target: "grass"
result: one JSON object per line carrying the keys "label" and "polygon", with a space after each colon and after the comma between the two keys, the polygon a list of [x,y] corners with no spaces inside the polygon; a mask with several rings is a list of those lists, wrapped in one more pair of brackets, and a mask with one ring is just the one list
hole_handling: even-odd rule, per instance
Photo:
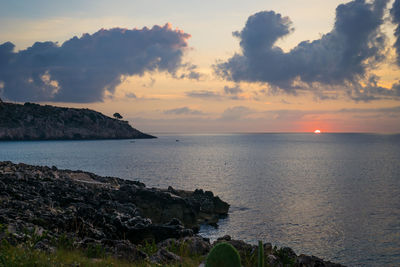
{"label": "grass", "polygon": [[[0,243],[0,267],[15,267],[19,266],[36,267],[73,266],[98,267],[109,267],[113,266],[130,267],[151,267],[155,266],[178,267],[186,267],[197,266],[203,261],[204,257],[194,255],[190,256],[187,250],[181,247],[171,248],[183,259],[178,263],[158,265],[145,261],[130,262],[113,257],[107,254],[104,249],[100,245],[90,246],[86,249],[76,249],[71,246],[72,242],[67,237],[63,237],[57,245],[57,249],[52,253],[41,251],[34,248],[32,240],[23,244],[16,245],[12,245],[4,238]],[[154,242],[150,242],[141,247],[149,256],[157,252],[157,248]]]}
{"label": "grass", "polygon": [[[75,250],[58,249],[53,253],[48,253],[33,249],[25,248],[21,246],[11,246],[2,244],[0,247],[0,267],[27,266],[37,267],[70,266],[79,266],[96,267],[94,266],[105,267],[117,266],[126,267],[151,267],[160,266],[162,265],[152,264],[146,261],[136,262],[129,262],[111,257],[104,254],[94,258],[92,254],[88,255],[87,251],[73,249]],[[184,267],[197,266],[201,263],[202,259],[198,258],[183,257],[181,262],[168,265],[163,265],[161,266],[178,267]]]}
{"label": "grass", "polygon": [[[172,264],[164,265],[153,264],[147,261],[142,261],[130,262],[110,256],[101,245],[92,245],[84,249],[78,249],[74,247],[74,240],[66,235],[62,235],[55,239],[51,242],[56,249],[53,253],[46,252],[35,249],[35,245],[48,237],[47,232],[42,233],[39,237],[34,231],[25,231],[25,235],[30,237],[26,242],[16,245],[11,245],[6,238],[0,239],[0,267],[6,267],[23,266],[34,267],[73,266],[102,267],[117,266],[126,267],[130,266],[135,267],[151,267],[155,266],[176,267],[188,267],[197,266],[204,261],[205,256],[193,254],[190,251],[188,242],[171,242],[166,249],[181,257],[181,261]],[[294,262],[284,249],[279,249],[275,246],[272,253],[282,262],[284,267],[294,266]],[[242,265],[246,267],[250,267],[257,266],[258,259],[256,251],[246,253],[241,257]],[[156,253],[158,249],[156,244],[153,240],[149,240],[138,246],[139,249],[150,256]],[[9,236],[6,225],[0,224],[0,236],[5,234]],[[267,263],[265,267],[270,267]]]}

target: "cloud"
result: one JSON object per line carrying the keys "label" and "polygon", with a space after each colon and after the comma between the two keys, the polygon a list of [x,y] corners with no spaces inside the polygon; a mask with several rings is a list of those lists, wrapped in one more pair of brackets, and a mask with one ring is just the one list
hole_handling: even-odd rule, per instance
{"label": "cloud", "polygon": [[229,108],[224,111],[221,115],[220,120],[230,121],[233,120],[238,120],[243,118],[255,112],[253,110],[243,106],[238,106],[230,108]]}
{"label": "cloud", "polygon": [[187,63],[183,65],[184,73],[183,72],[180,76],[181,79],[186,78],[196,80],[201,80],[199,79],[203,76],[205,76],[199,72],[195,71],[197,70],[197,65],[189,64],[191,63]]}
{"label": "cloud", "polygon": [[229,80],[236,82],[259,82],[269,84],[269,90],[296,94],[303,91],[311,91],[319,98],[323,99],[331,96],[322,93],[327,90],[344,92],[350,97],[354,96],[354,100],[366,101],[379,98],[383,95],[388,97],[395,95],[391,90],[381,91],[380,88],[375,88],[376,78],[371,76],[368,70],[384,59],[386,37],[380,30],[383,20],[383,16],[388,0],[376,0],[372,3],[361,0],[355,0],[348,3],[339,5],[336,10],[336,19],[333,29],[318,40],[311,41],[303,41],[287,53],[275,45],[277,41],[293,31],[291,19],[273,11],[265,11],[259,12],[249,17],[243,29],[232,34],[240,40],[241,53],[237,53],[226,61],[218,62],[214,67],[217,74]]}
{"label": "cloud", "polygon": [[392,17],[392,21],[396,26],[395,33],[395,37],[397,38],[394,45],[395,48],[397,53],[397,63],[400,67],[400,0],[396,0],[393,4],[393,5],[390,12]]}
{"label": "cloud", "polygon": [[131,92],[132,93],[127,93],[126,92],[125,97],[133,99],[137,99],[137,98],[136,94],[135,94]]}
{"label": "cloud", "polygon": [[244,92],[242,88],[238,85],[236,85],[232,87],[226,86],[224,86],[223,93],[223,95],[229,97],[230,99],[237,100],[241,100],[245,99],[244,97],[240,95],[240,94]]}
{"label": "cloud", "polygon": [[203,115],[204,113],[202,111],[191,109],[188,107],[184,107],[180,108],[172,109],[164,111],[164,114],[184,115]]}
{"label": "cloud", "polygon": [[216,92],[208,90],[194,90],[186,92],[186,96],[194,98],[210,99],[219,100],[224,99],[241,100],[246,99],[239,94],[244,93],[243,89],[241,89],[239,85],[236,85],[232,87],[228,86],[224,86],[224,87],[221,92]]}
{"label": "cloud", "polygon": [[369,108],[360,109],[362,108],[345,109],[341,109],[335,112],[340,113],[382,113],[387,114],[398,113],[400,116],[400,106],[393,106],[395,107],[379,108]]}
{"label": "cloud", "polygon": [[222,96],[218,93],[212,91],[206,90],[193,90],[191,91],[185,92],[186,96],[194,98],[198,98],[213,99],[220,99],[221,97]]}
{"label": "cloud", "polygon": [[114,28],[108,30],[102,29],[93,34],[84,34],[80,38],[74,37],[60,45],[53,42],[38,42],[25,50],[13,53],[14,45],[9,42],[0,45],[0,81],[4,84],[3,93],[4,98],[17,101],[43,101],[66,102],[95,102],[102,101],[106,92],[113,94],[116,88],[126,76],[142,75],[146,72],[164,71],[176,76],[178,70],[187,68],[187,64],[182,63],[183,54],[188,45],[187,41],[191,36],[178,29],[173,29],[169,23],[164,26],[155,26],[151,28],[131,29]]}
{"label": "cloud", "polygon": [[226,86],[224,86],[224,91],[225,95],[236,96],[237,98],[238,94],[243,93],[243,90],[239,87],[241,86],[236,85],[232,87]]}

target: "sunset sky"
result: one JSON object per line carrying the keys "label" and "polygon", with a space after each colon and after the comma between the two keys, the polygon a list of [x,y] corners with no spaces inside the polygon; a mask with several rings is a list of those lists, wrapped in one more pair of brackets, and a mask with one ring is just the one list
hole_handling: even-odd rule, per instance
{"label": "sunset sky", "polygon": [[149,133],[171,132],[194,133],[255,132],[312,132],[316,129],[326,132],[400,132],[400,38],[400,0],[392,1],[381,0],[371,1],[308,0],[190,1],[117,0],[77,1],[23,0],[7,1],[0,0],[0,96],[4,101],[21,102],[36,102],[62,106],[91,108],[109,115],[118,112],[136,128]]}

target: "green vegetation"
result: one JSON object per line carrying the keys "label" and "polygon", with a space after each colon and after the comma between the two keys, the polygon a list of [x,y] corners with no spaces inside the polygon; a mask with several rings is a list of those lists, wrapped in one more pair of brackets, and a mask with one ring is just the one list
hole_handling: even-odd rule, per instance
{"label": "green vegetation", "polygon": [[[0,245],[0,267],[27,266],[35,266],[39,267],[54,266],[82,266],[93,267],[97,266],[102,267],[120,266],[125,267],[147,267],[160,266],[160,265],[150,263],[145,261],[137,262],[129,262],[115,258],[106,254],[101,247],[92,247],[85,250],[59,248],[53,253],[48,253],[23,246],[12,246],[4,239]],[[182,257],[182,261],[178,263],[163,265],[162,266],[177,267],[186,267],[197,266],[202,262],[203,258],[197,257]]]}
{"label": "green vegetation", "polygon": [[152,255],[156,253],[158,249],[156,244],[154,240],[154,239],[150,241],[149,240],[145,240],[143,244],[143,245],[140,246],[140,250],[147,254],[148,255]]}
{"label": "green vegetation", "polygon": [[133,265],[123,261],[121,261],[111,257],[97,258],[90,258],[85,255],[84,251],[59,249],[54,253],[46,253],[38,250],[15,246],[6,245],[3,243],[0,248],[0,267],[13,266],[64,266],[135,266],[152,266],[145,263],[138,263]]}
{"label": "green vegetation", "polygon": [[[170,240],[168,244],[164,248],[173,253],[181,257],[180,261],[175,263],[158,265],[150,262],[148,259],[140,261],[128,262],[127,260],[116,258],[108,252],[99,244],[91,244],[84,248],[78,248],[74,246],[74,239],[65,234],[61,235],[56,238],[51,236],[45,231],[38,232],[38,229],[25,229],[22,235],[25,241],[21,243],[16,241],[13,234],[9,233],[7,229],[7,225],[0,224],[0,267],[27,266],[38,267],[45,266],[98,266],[103,267],[114,266],[151,267],[155,266],[178,267],[188,267],[197,266],[204,261],[206,256],[198,255],[191,252],[190,246],[192,245],[190,240]],[[256,266],[260,267],[272,267],[265,262],[266,258],[262,241],[259,241],[257,250],[243,253],[241,258],[238,252],[231,244],[224,242],[215,245],[211,250],[206,259],[206,267],[241,267],[239,266],[252,267]],[[286,267],[294,266],[295,261],[291,258],[290,251],[286,248],[279,249],[275,246],[272,250],[272,254]],[[136,247],[150,257],[158,252],[158,247],[154,240],[147,240]],[[40,242],[49,243],[54,248],[41,250],[36,248],[44,243]]]}
{"label": "green vegetation", "polygon": [[168,251],[169,251],[177,255],[179,255],[185,257],[193,257],[198,255],[192,254],[191,254],[188,248],[188,243],[186,242],[178,242],[172,241],[170,246],[167,247]]}
{"label": "green vegetation", "polygon": [[241,266],[241,262],[239,254],[235,248],[231,245],[228,243],[222,242],[213,247],[207,257],[206,262],[206,267],[239,267]]}
{"label": "green vegetation", "polygon": [[282,262],[283,266],[287,266],[289,267],[294,266],[295,262],[290,256],[286,250],[284,249],[286,248],[280,248],[278,249],[275,245],[273,249],[273,254]]}
{"label": "green vegetation", "polygon": [[258,248],[258,267],[264,267],[264,247],[262,241],[259,241]]}
{"label": "green vegetation", "polygon": [[119,114],[119,113],[115,113],[114,112],[113,117],[117,119],[122,119],[123,118],[122,115]]}
{"label": "green vegetation", "polygon": [[[27,266],[37,267],[56,266],[82,266],[93,267],[97,266],[104,267],[114,266],[131,267],[145,267],[162,266],[145,261],[128,262],[127,260],[118,259],[107,253],[105,249],[100,244],[96,245],[89,245],[86,249],[74,247],[74,240],[66,235],[62,235],[57,238],[50,238],[45,231],[40,235],[33,230],[24,230],[26,241],[18,244],[13,241],[13,235],[7,232],[7,226],[0,223],[0,267]],[[180,256],[182,260],[177,263],[162,265],[168,267],[186,267],[197,266],[204,260],[204,256],[195,255],[191,255],[187,248],[187,244],[182,243],[172,243],[168,250]],[[154,241],[146,242],[138,248],[150,256],[156,253],[158,249]],[[57,249],[51,252],[42,251],[35,248],[37,244],[45,239],[51,240],[51,244]]]}

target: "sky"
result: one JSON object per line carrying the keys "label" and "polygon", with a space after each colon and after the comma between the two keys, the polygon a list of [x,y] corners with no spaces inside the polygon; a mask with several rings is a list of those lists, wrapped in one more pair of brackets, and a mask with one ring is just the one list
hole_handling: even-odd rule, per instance
{"label": "sky", "polygon": [[60,106],[94,109],[108,115],[118,112],[136,128],[149,133],[228,133],[251,132],[312,132],[316,129],[326,132],[359,132],[400,133],[400,0],[351,1],[335,0],[282,0],[216,1],[150,0],[78,1],[20,0],[0,1],[0,98],[14,103],[35,102]]}

